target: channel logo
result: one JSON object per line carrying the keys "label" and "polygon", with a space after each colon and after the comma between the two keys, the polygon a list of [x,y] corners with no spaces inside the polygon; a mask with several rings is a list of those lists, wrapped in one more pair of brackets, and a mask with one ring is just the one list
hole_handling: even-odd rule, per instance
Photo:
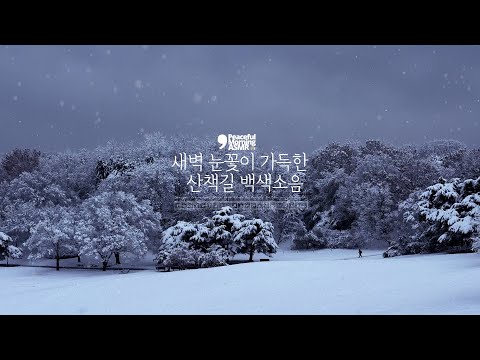
{"label": "channel logo", "polygon": [[224,149],[228,145],[227,150],[247,150],[252,151],[256,149],[256,134],[251,134],[239,135],[227,134],[229,135],[221,134],[217,136],[217,140],[220,145],[219,149]]}

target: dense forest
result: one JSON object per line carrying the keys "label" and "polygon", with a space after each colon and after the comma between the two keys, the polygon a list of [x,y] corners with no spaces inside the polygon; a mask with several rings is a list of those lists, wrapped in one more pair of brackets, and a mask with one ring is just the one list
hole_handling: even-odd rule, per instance
{"label": "dense forest", "polygon": [[[141,257],[151,251],[161,264],[171,262],[176,258],[188,256],[190,261],[207,266],[222,265],[228,257],[239,252],[251,255],[255,252],[274,253],[278,243],[297,249],[350,248],[354,247],[388,249],[383,256],[444,251],[474,251],[480,247],[480,149],[472,149],[459,142],[451,140],[435,141],[420,145],[395,146],[376,140],[361,143],[329,144],[309,154],[305,173],[301,175],[303,185],[300,192],[285,191],[275,193],[262,186],[254,192],[240,184],[235,184],[233,196],[242,201],[280,199],[285,202],[308,201],[308,209],[286,208],[253,208],[238,214],[230,208],[187,210],[177,209],[174,204],[176,198],[216,201],[232,198],[232,194],[215,191],[206,185],[199,193],[192,193],[187,184],[195,169],[181,170],[171,164],[181,151],[188,154],[202,153],[214,157],[224,154],[211,139],[189,136],[169,137],[156,133],[147,135],[142,142],[123,143],[111,142],[95,149],[52,153],[46,153],[31,149],[14,149],[3,156],[0,169],[0,257],[56,258],[57,262],[67,256],[93,255],[106,267],[111,257],[120,263],[120,256]],[[286,172],[282,167],[271,170],[273,179]],[[271,153],[271,149],[256,149],[255,154]],[[240,168],[240,174],[247,175],[252,169]]]}

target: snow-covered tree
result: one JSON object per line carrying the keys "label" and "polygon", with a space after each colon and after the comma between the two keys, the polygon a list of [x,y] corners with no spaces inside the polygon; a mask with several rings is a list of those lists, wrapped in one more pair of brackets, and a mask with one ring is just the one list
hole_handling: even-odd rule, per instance
{"label": "snow-covered tree", "polygon": [[197,224],[183,221],[178,221],[176,224],[168,228],[162,233],[161,244],[160,246],[162,250],[174,248],[182,244],[182,243],[191,244],[192,242],[192,238],[197,235],[198,238],[201,236],[197,234],[198,228]]}
{"label": "snow-covered tree", "polygon": [[103,271],[108,265],[109,260],[114,254],[118,264],[120,260],[120,254],[124,252],[127,256],[142,257],[146,254],[148,249],[147,244],[154,241],[161,228],[160,224],[161,216],[153,210],[148,200],[138,202],[133,195],[122,192],[104,192],[86,200],[82,205],[81,220],[85,231],[82,242],[81,253],[94,256],[102,261]]}
{"label": "snow-covered tree", "polygon": [[0,232],[0,260],[2,260],[6,259],[8,266],[8,262],[9,258],[16,259],[21,257],[22,255],[22,250],[19,248],[13,245],[13,241],[11,237],[2,232]]}
{"label": "snow-covered tree", "polygon": [[425,221],[422,221],[418,199],[423,191],[419,190],[414,192],[405,200],[398,205],[398,209],[395,213],[392,219],[392,223],[393,231],[389,241],[389,251],[383,256],[387,257],[405,254],[415,254],[424,252],[428,252],[431,247],[429,240],[425,235],[427,232],[428,226]]}
{"label": "snow-covered tree", "polygon": [[123,191],[134,195],[139,200],[150,200],[151,204],[155,211],[168,215],[173,211],[174,195],[174,176],[172,172],[170,164],[164,159],[160,159],[152,162],[142,162],[129,171],[127,177],[113,173],[103,180],[98,187],[98,192],[119,191]]}
{"label": "snow-covered tree", "polygon": [[292,245],[299,227],[304,226],[301,216],[299,212],[295,210],[286,209],[283,210],[282,219],[284,221],[280,221],[278,227],[279,227],[278,234],[278,243],[286,243]]}
{"label": "snow-covered tree", "polygon": [[220,245],[232,255],[234,255],[236,251],[235,244],[233,240],[234,231],[234,227],[240,228],[241,222],[246,218],[242,215],[234,213],[232,208],[227,206],[222,208],[219,210],[214,212],[212,217],[206,219],[205,225],[208,229],[208,233],[207,240],[209,245],[214,244]]}
{"label": "snow-covered tree", "polygon": [[255,252],[265,254],[269,256],[273,253],[276,253],[278,247],[273,236],[274,226],[269,222],[265,222],[260,219],[255,219],[251,220],[245,220],[233,226],[233,230],[235,231],[234,240],[239,252],[249,254],[249,261],[253,261],[253,256]]}
{"label": "snow-covered tree", "polygon": [[76,208],[68,208],[59,206],[43,208],[40,221],[31,229],[31,235],[24,244],[30,250],[29,259],[50,258],[56,259],[56,270],[60,270],[60,259],[65,258],[79,256],[82,237],[85,232],[84,225],[78,218],[78,213]]}
{"label": "snow-covered tree", "polygon": [[38,150],[26,149],[15,149],[10,152],[6,154],[1,163],[2,167],[9,178],[13,179],[14,178],[25,172],[32,172],[38,167],[41,154]]}
{"label": "snow-covered tree", "polygon": [[300,250],[321,249],[326,247],[326,243],[321,234],[322,234],[319,230],[320,227],[317,227],[311,230],[307,230],[303,222],[298,221],[295,227],[295,231],[293,234],[294,237],[292,247],[293,249]]}
{"label": "snow-covered tree", "polygon": [[274,226],[275,231],[274,236],[278,244],[283,243],[287,243],[291,246],[294,238],[298,222],[302,222],[303,224],[304,213],[307,209],[305,205],[306,201],[306,197],[301,195],[298,193],[289,193],[288,195],[282,198],[282,202],[273,207],[273,211],[265,214],[261,214],[261,216],[265,216]]}
{"label": "snow-covered tree", "polygon": [[228,256],[234,254],[238,251],[249,254],[252,259],[254,251],[269,254],[276,252],[277,245],[273,239],[273,225],[260,219],[250,220],[244,220],[244,215],[234,214],[232,207],[224,207],[214,212],[212,218],[206,218],[204,223],[195,223],[180,221],[165,230],[162,235],[162,239],[157,256],[155,260],[158,266],[175,267],[181,268],[188,267],[204,267],[219,266],[227,264]]}
{"label": "snow-covered tree", "polygon": [[46,176],[37,171],[32,173],[25,172],[9,182],[3,189],[4,196],[0,199],[2,209],[3,227],[15,240],[17,244],[26,240],[30,234],[30,229],[38,223],[41,219],[42,209],[46,207],[60,206],[65,207],[69,206],[73,203],[68,197],[62,187],[53,182],[54,174]]}
{"label": "snow-covered tree", "polygon": [[369,183],[363,183],[354,187],[354,192],[358,195],[353,197],[352,202],[352,207],[356,215],[356,220],[353,227],[352,232],[353,237],[357,239],[357,245],[364,247],[367,245],[380,247],[385,246],[388,242],[393,229],[391,227],[393,214],[396,209],[396,204],[390,191],[388,186],[380,186]]}
{"label": "snow-covered tree", "polygon": [[43,177],[49,178],[49,182],[56,184],[64,191],[65,195],[72,203],[77,204],[91,195],[95,190],[95,176],[94,169],[95,163],[94,154],[86,150],[81,150],[77,152],[66,151],[58,153],[48,154],[42,157],[38,171]]}
{"label": "snow-covered tree", "polygon": [[404,234],[399,236],[397,241],[393,244],[391,253],[408,254],[422,252],[432,252],[450,250],[462,251],[468,249],[478,251],[479,247],[478,239],[480,231],[480,178],[462,181],[457,178],[448,181],[440,177],[438,183],[428,187],[425,191],[412,194],[406,201],[400,204],[399,208],[403,213],[405,223],[411,227],[404,228]]}
{"label": "snow-covered tree", "polygon": [[30,235],[31,229],[41,220],[42,210],[34,205],[32,202],[15,202],[15,203],[7,205],[4,210],[4,218],[2,227],[6,230],[7,233],[11,234],[14,238],[16,246],[20,246],[23,242],[27,240]]}

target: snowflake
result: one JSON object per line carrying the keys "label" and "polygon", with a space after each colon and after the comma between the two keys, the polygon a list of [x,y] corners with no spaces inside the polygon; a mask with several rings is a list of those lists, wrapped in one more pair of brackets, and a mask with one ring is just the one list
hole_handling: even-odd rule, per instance
{"label": "snowflake", "polygon": [[193,96],[193,102],[196,104],[200,104],[202,100],[203,96],[201,94],[197,93],[196,92]]}

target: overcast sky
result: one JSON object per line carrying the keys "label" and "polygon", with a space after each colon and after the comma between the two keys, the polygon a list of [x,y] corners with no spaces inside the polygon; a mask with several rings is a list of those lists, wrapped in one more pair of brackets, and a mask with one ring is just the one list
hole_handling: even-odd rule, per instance
{"label": "overcast sky", "polygon": [[15,147],[35,147],[44,150],[59,150],[94,146],[112,139],[125,140],[138,139],[148,132],[211,134],[214,141],[219,133],[257,133],[257,144],[268,147],[278,145],[292,151],[308,151],[332,141],[359,140],[378,138],[397,144],[411,142],[419,143],[438,138],[454,138],[471,145],[478,145],[480,132],[480,47],[474,46],[156,46],[11,46],[0,46],[0,153]]}

